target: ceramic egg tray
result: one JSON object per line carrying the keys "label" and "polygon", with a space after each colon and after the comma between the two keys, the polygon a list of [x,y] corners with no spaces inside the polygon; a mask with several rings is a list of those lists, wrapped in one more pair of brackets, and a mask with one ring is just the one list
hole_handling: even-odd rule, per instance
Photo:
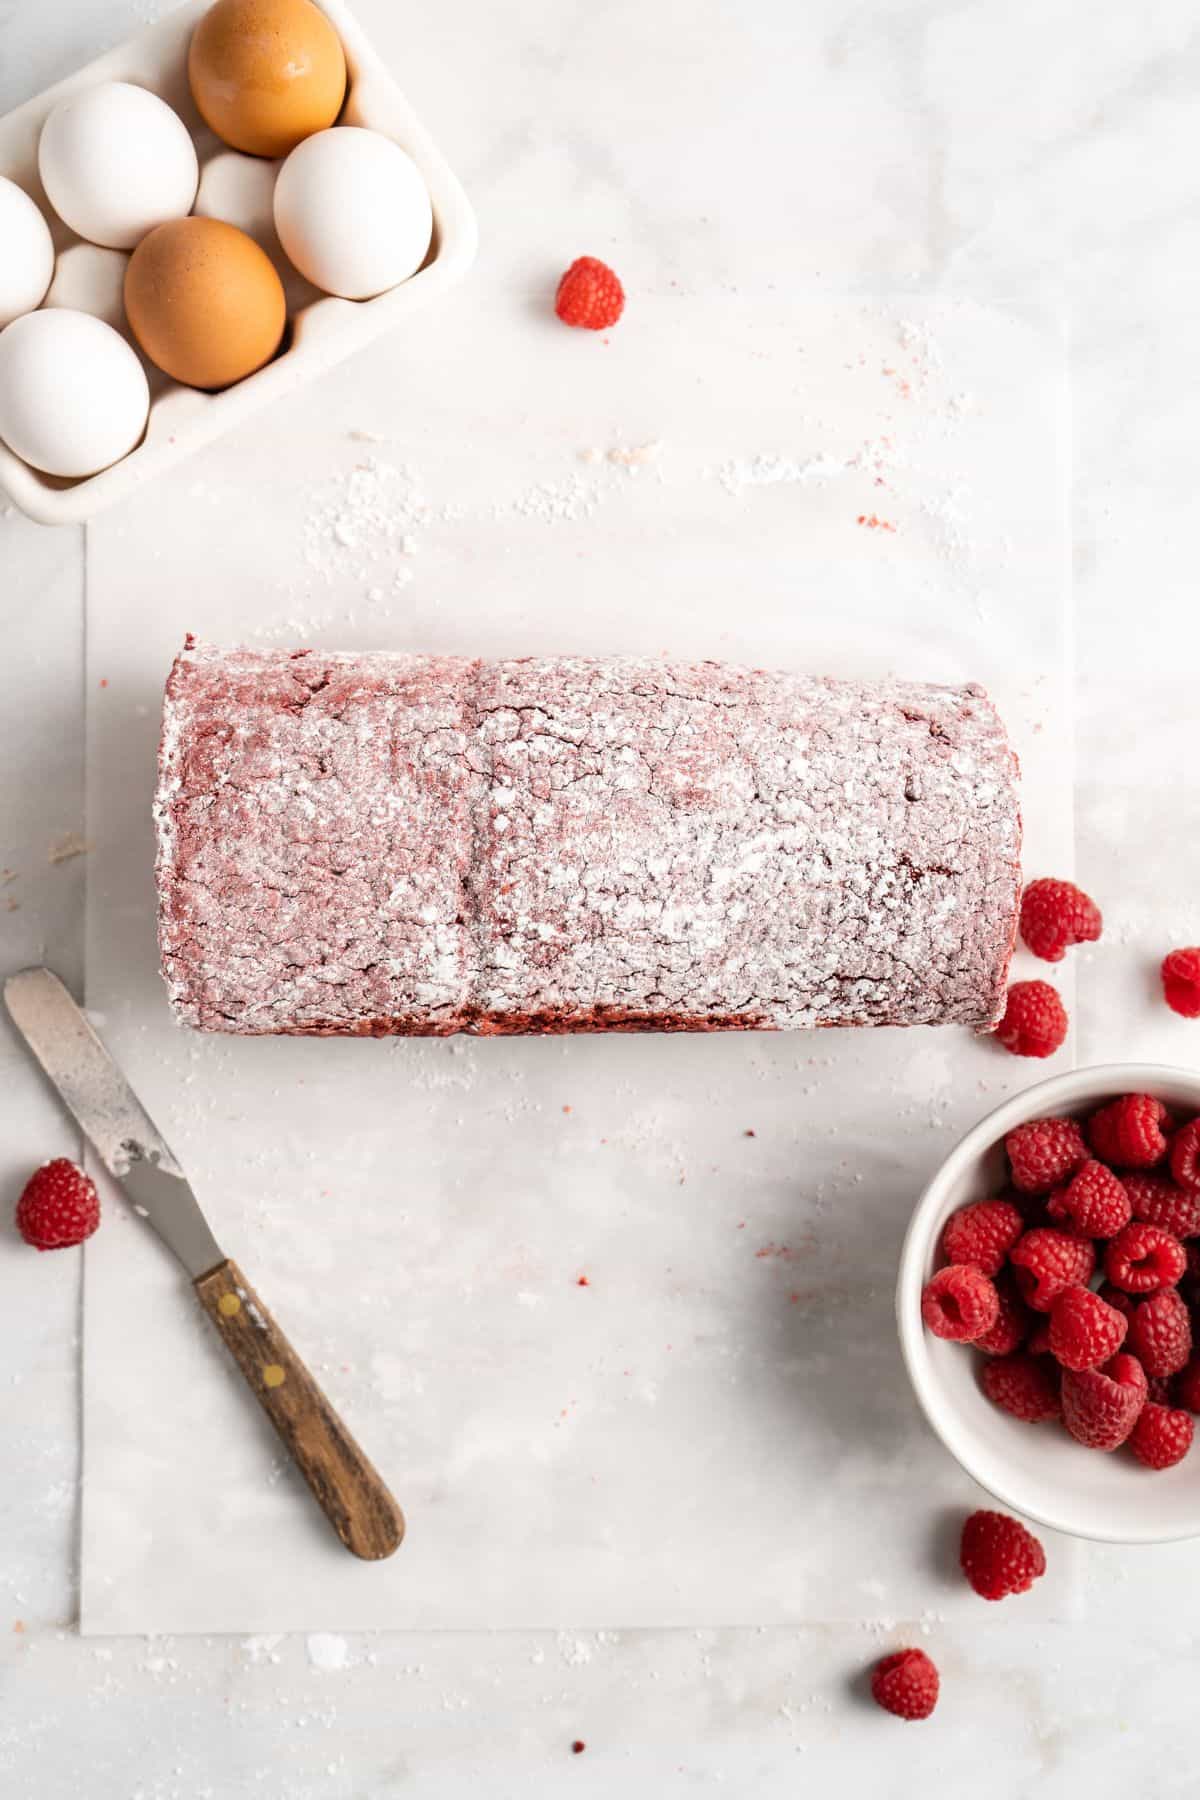
{"label": "ceramic egg tray", "polygon": [[[348,69],[347,96],[338,123],[368,127],[395,139],[413,157],[430,191],[434,218],[433,240],[426,262],[412,278],[370,301],[355,302],[321,294],[298,277],[275,244],[261,239],[279,268],[288,298],[289,325],[282,352],[264,368],[222,392],[207,393],[179,386],[148,365],[152,396],[147,430],[139,446],[118,463],[94,476],[70,482],[35,471],[0,443],[0,484],[30,517],[49,524],[82,522],[263,406],[341,361],[448,288],[471,265],[477,241],[474,217],[464,191],[342,0],[317,0],[342,38]],[[190,34],[211,0],[187,0],[176,11],[0,119],[0,173],[18,182],[40,204],[54,237],[58,261],[47,304],[67,304],[95,313],[125,331],[118,295],[125,255],[85,245],[52,212],[37,175],[37,144],[45,117],[63,96],[107,80],[126,80],[157,92],[183,119],[196,141],[203,187],[205,166],[229,151],[201,121],[187,89],[186,62]],[[262,186],[261,173],[245,197],[251,209]],[[229,211],[218,215],[242,222]]]}

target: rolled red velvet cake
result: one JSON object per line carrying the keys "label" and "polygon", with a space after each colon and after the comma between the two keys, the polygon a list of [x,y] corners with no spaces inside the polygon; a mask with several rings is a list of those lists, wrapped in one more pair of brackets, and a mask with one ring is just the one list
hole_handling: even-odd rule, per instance
{"label": "rolled red velvet cake", "polygon": [[494,662],[401,654],[219,649],[188,643],[168,679],[156,806],[161,955],[171,1002],[180,1019],[203,1030],[249,1034],[441,1035],[795,1028],[873,1024],[993,1026],[1000,1016],[1018,909],[1020,830],[1015,758],[984,691],[893,680],[865,683],[723,666],[636,659],[526,658]]}

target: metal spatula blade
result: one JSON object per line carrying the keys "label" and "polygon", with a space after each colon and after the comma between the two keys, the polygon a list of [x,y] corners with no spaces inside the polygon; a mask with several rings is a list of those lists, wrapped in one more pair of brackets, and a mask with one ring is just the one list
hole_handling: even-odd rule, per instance
{"label": "metal spatula blade", "polygon": [[121,1183],[131,1204],[162,1238],[194,1281],[226,1260],[175,1157],[91,1025],[57,976],[46,968],[32,968],[8,978],[3,992],[9,1013],[55,1088],[112,1175]]}
{"label": "metal spatula blade", "polygon": [[36,1058],[137,1213],[146,1219],[187,1270],[201,1304],[344,1545],[359,1557],[375,1561],[393,1554],[405,1535],[402,1511],[236,1264],[222,1253],[176,1158],[91,1025],[57,976],[45,968],[32,968],[8,978],[3,989],[8,1011]]}

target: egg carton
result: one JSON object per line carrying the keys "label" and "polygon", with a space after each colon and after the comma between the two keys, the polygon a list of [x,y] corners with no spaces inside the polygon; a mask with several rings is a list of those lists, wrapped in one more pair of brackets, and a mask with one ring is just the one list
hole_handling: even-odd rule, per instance
{"label": "egg carton", "polygon": [[[429,255],[416,275],[372,300],[356,302],[321,294],[298,277],[269,236],[247,224],[279,266],[288,300],[289,324],[284,350],[266,367],[220,393],[206,393],[172,383],[150,364],[151,406],[144,439],[127,457],[96,475],[71,482],[36,471],[0,443],[0,483],[23,512],[44,524],[82,523],[270,402],[332,367],[438,296],[463,275],[474,258],[478,238],[474,215],[461,186],[343,0],[317,0],[340,36],[347,62],[349,88],[338,123],[367,127],[394,139],[415,160],[433,199],[434,233]],[[239,197],[236,161],[200,118],[187,87],[186,60],[191,32],[211,0],[187,0],[177,10],[0,119],[0,173],[19,183],[39,204],[51,229],[59,262],[46,304],[68,304],[101,316],[128,335],[119,298],[125,255],[85,244],[58,219],[46,198],[37,173],[37,145],[44,120],[61,98],[102,81],[123,80],[154,90],[181,116],[196,142],[204,191],[206,167],[221,156],[225,211],[209,201],[205,208],[240,225],[239,203],[250,216],[262,214],[264,170],[275,165],[245,165],[245,192]]]}

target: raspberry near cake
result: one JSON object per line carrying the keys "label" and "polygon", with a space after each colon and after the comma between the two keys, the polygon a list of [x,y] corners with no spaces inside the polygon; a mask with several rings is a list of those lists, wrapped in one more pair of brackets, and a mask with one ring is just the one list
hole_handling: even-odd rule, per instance
{"label": "raspberry near cake", "polygon": [[157,801],[160,938],[164,973],[176,1015],[202,1030],[255,1034],[494,1034],[960,1023],[986,1029],[999,1019],[1018,915],[1020,830],[1015,758],[984,691],[889,680],[869,683],[646,659],[526,658],[493,662],[402,654],[221,650],[188,642],[167,682]]}

